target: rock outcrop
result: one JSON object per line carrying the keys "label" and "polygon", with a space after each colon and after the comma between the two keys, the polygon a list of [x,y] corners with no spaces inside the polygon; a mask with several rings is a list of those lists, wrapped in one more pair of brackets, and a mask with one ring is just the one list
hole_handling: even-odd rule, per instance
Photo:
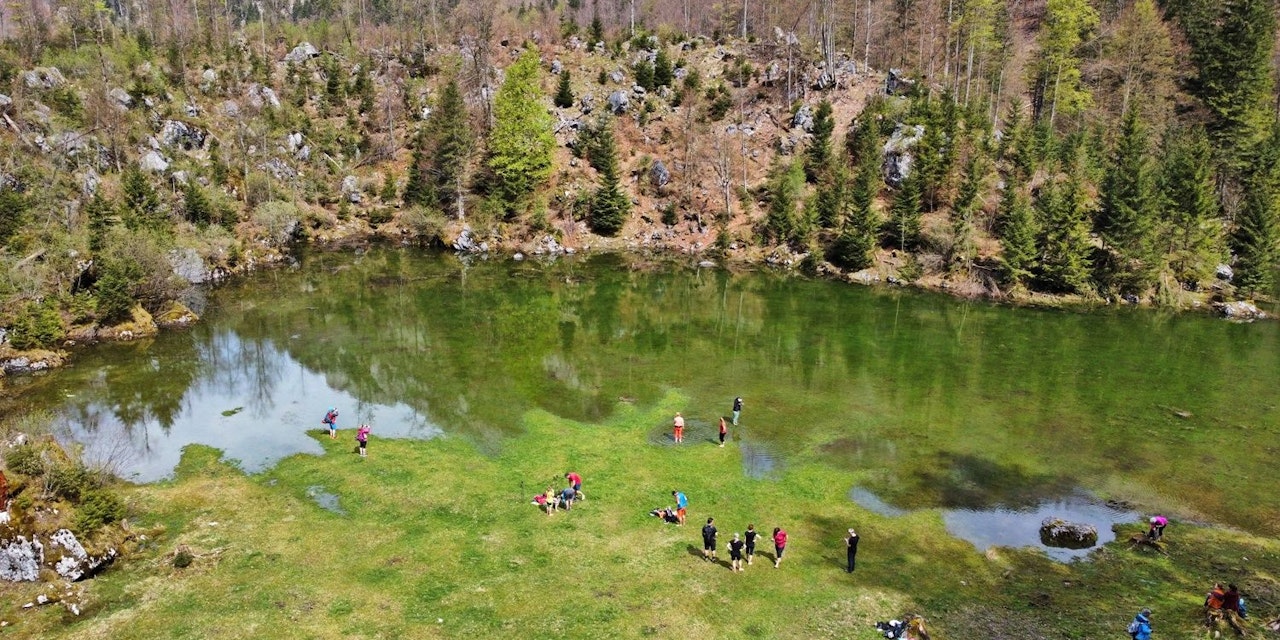
{"label": "rock outcrop", "polygon": [[1059,518],[1050,517],[1042,521],[1040,529],[1041,542],[1047,546],[1074,549],[1083,549],[1095,546],[1098,540],[1098,533],[1096,527],[1088,524],[1068,522]]}

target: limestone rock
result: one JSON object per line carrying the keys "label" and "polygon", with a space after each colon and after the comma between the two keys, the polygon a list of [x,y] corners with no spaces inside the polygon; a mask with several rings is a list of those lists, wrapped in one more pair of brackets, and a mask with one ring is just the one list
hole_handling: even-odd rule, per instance
{"label": "limestone rock", "polygon": [[805,104],[799,107],[793,117],[792,124],[792,128],[798,128],[808,133],[812,132],[814,125],[814,118],[812,109],[809,105]]}
{"label": "limestone rock", "polygon": [[925,129],[923,125],[908,126],[899,124],[883,148],[884,157],[883,164],[883,171],[886,182],[895,188],[900,187],[903,182],[909,176],[913,159],[912,151],[924,136]]}
{"label": "limestone rock", "polygon": [[107,92],[107,96],[114,104],[122,110],[127,110],[134,105],[134,100],[128,92],[122,88],[118,87],[114,87]]}
{"label": "limestone rock", "polygon": [[320,56],[320,51],[309,42],[304,41],[291,50],[284,58],[286,62],[301,63]]}
{"label": "limestone rock", "polygon": [[25,87],[33,89],[43,89],[48,90],[63,86],[67,82],[62,73],[55,67],[36,67],[38,68],[24,72],[23,76]]}
{"label": "limestone rock", "polygon": [[94,557],[89,554],[71,531],[62,528],[49,537],[49,556],[48,561],[53,563],[55,572],[66,580],[77,581],[90,577],[115,560],[117,553],[114,548],[109,548],[102,556]]}
{"label": "limestone rock", "polygon": [[629,97],[627,93],[623,91],[615,91],[608,96],[608,103],[610,111],[616,115],[620,115],[626,112],[629,105]]}
{"label": "limestone rock", "polygon": [[14,540],[0,543],[0,580],[11,582],[32,582],[38,579],[41,566],[44,561],[44,549],[42,544],[33,537],[30,541],[21,535]]}
{"label": "limestone rock", "polygon": [[1248,322],[1255,320],[1269,318],[1268,314],[1257,307],[1254,303],[1247,301],[1235,301],[1224,303],[1215,303],[1214,307],[1224,318],[1235,321]]}
{"label": "limestone rock", "polygon": [[670,183],[671,175],[665,164],[661,160],[657,160],[652,166],[650,170],[650,178],[653,185],[659,189],[666,187]]}
{"label": "limestone rock", "polygon": [[152,150],[146,153],[139,161],[140,168],[145,171],[157,173],[161,173],[167,170],[171,163],[163,157],[158,151]]}
{"label": "limestone rock", "polygon": [[180,147],[185,150],[202,149],[208,137],[208,133],[198,127],[176,120],[164,120],[159,133],[159,139],[166,147]]}
{"label": "limestone rock", "polygon": [[1041,542],[1047,546],[1074,549],[1082,549],[1096,546],[1098,539],[1097,528],[1090,524],[1069,522],[1055,517],[1049,517],[1042,521],[1040,529]]}
{"label": "limestone rock", "polygon": [[113,326],[99,328],[97,335],[98,339],[125,341],[154,336],[159,332],[152,316],[140,305],[136,305],[131,312],[131,319]]}

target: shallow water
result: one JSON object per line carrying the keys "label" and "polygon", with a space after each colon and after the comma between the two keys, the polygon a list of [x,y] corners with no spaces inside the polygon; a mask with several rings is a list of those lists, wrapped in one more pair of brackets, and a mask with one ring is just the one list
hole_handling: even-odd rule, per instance
{"label": "shallow water", "polygon": [[[4,411],[52,408],[69,436],[140,481],[170,475],[184,445],[197,442],[221,448],[250,472],[262,469],[287,455],[320,451],[304,430],[318,430],[325,408],[340,408],[340,437],[353,443],[354,426],[369,422],[376,438],[462,434],[488,452],[497,451],[533,408],[587,423],[606,419],[621,400],[646,408],[674,391],[686,396],[687,446],[713,446],[715,424],[738,394],[746,399],[741,424],[729,432],[749,476],[781,481],[796,464],[826,464],[847,471],[850,483],[897,510],[932,508],[978,513],[984,530],[1016,528],[1000,519],[1000,510],[1023,513],[1081,494],[1130,501],[1152,510],[1274,534],[1280,533],[1280,496],[1271,473],[1279,425],[1280,323],[1237,325],[1202,316],[1119,309],[1082,313],[1009,308],[896,289],[875,289],[760,272],[735,273],[619,256],[599,256],[548,263],[469,259],[379,248],[366,252],[305,255],[300,267],[262,272],[207,293],[203,323],[147,341],[82,349],[64,371],[4,380]],[[654,445],[670,442],[669,423],[652,426]]]}

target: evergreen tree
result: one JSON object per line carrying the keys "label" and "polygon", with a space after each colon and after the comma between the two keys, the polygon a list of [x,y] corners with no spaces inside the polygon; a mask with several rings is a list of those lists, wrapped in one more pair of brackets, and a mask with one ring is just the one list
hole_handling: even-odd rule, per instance
{"label": "evergreen tree", "polygon": [[605,40],[603,25],[597,10],[594,14],[590,26],[590,47],[594,47],[597,43],[601,43]]}
{"label": "evergreen tree", "polygon": [[816,184],[822,174],[828,170],[831,162],[831,155],[832,135],[834,131],[835,124],[832,114],[832,107],[829,101],[824,100],[819,104],[815,113],[811,140],[806,148],[804,160],[804,170],[806,181],[812,184]]}
{"label": "evergreen tree", "polygon": [[1037,245],[1036,240],[1039,233],[1037,221],[1023,193],[1023,186],[1014,179],[1010,179],[1006,184],[1000,205],[999,220],[999,238],[1002,247],[1001,272],[1005,282],[1016,288],[1025,287],[1037,266]]}
{"label": "evergreen tree", "polygon": [[635,84],[643,88],[647,91],[653,91],[655,88],[655,68],[653,62],[646,59],[642,59],[633,65],[633,71],[635,78]]}
{"label": "evergreen tree", "polygon": [[189,178],[183,189],[184,198],[183,211],[185,218],[190,222],[199,226],[203,227],[213,222],[213,208],[208,198],[193,178]]}
{"label": "evergreen tree", "polygon": [[1140,293],[1152,284],[1156,268],[1153,242],[1156,204],[1153,175],[1149,165],[1147,134],[1138,117],[1137,106],[1126,111],[1121,132],[1101,186],[1101,206],[1094,226],[1104,243],[1103,261],[1099,266],[1099,279],[1105,288],[1120,293]]}
{"label": "evergreen tree", "polygon": [[1272,137],[1260,145],[1254,156],[1251,171],[1245,182],[1244,200],[1236,217],[1236,226],[1230,238],[1232,251],[1235,255],[1235,283],[1240,290],[1247,293],[1269,293],[1275,282],[1275,271],[1280,265],[1280,143],[1280,127],[1274,127]]}
{"label": "evergreen tree", "polygon": [[[455,210],[458,219],[464,218],[464,199],[466,191],[467,177],[475,142],[475,137],[470,125],[468,113],[455,77],[445,84],[436,112],[426,126],[426,139],[433,148],[427,178],[436,203],[442,211]],[[550,145],[555,143],[550,132],[550,117],[533,99],[530,105],[538,110],[530,113],[529,126],[544,126],[543,132],[529,132],[531,162],[542,153],[544,177],[550,173]],[[498,135],[499,124],[495,127],[494,136]],[[534,68],[535,75],[537,70],[535,57]]]}
{"label": "evergreen tree", "polygon": [[847,269],[858,270],[866,268],[872,264],[880,220],[874,209],[874,203],[879,191],[881,180],[878,163],[868,160],[860,165],[854,181],[850,196],[849,215],[844,221],[832,252],[832,261]]}
{"label": "evergreen tree", "polygon": [[654,62],[654,84],[659,87],[666,86],[671,88],[674,78],[674,69],[664,47],[659,47]]}
{"label": "evergreen tree", "polygon": [[989,168],[986,157],[976,149],[970,158],[965,170],[965,178],[959,189],[953,208],[952,217],[952,231],[953,241],[951,253],[951,263],[953,267],[968,270],[977,254],[975,220],[981,204],[980,197],[985,186]]}
{"label": "evergreen tree", "polygon": [[143,172],[135,165],[129,165],[122,174],[122,187],[124,194],[125,206],[129,215],[126,220],[131,228],[153,228],[161,225],[165,222],[163,213],[160,209],[160,202],[156,192]]}
{"label": "evergreen tree", "polygon": [[890,208],[888,221],[885,226],[886,241],[902,250],[906,251],[914,249],[918,243],[921,227],[921,172],[913,171],[904,181]]}
{"label": "evergreen tree", "polygon": [[838,228],[841,222],[845,218],[849,200],[849,184],[850,178],[847,164],[836,160],[833,167],[825,168],[814,198],[815,217],[817,224],[823,228]]}
{"label": "evergreen tree", "polygon": [[574,96],[572,92],[570,81],[571,76],[569,69],[562,69],[560,76],[557,90],[553,101],[556,107],[563,108],[568,108],[574,105]]}
{"label": "evergreen tree", "polygon": [[1215,186],[1211,162],[1212,153],[1205,131],[1199,127],[1190,129],[1169,129],[1163,142],[1161,156],[1163,160],[1158,180],[1159,206],[1162,220],[1167,224],[1168,267],[1173,277],[1182,283],[1197,283],[1210,279],[1216,265],[1224,261],[1223,231],[1214,190]]}
{"label": "evergreen tree", "polygon": [[607,122],[603,122],[598,140],[598,146],[595,153],[600,159],[600,185],[591,199],[589,223],[594,233],[609,236],[616,235],[623,227],[630,209],[630,200],[621,187],[619,181],[619,165],[616,149],[616,142],[612,128]]}
{"label": "evergreen tree", "polygon": [[407,171],[407,181],[402,197],[403,203],[407,206],[415,205],[428,206],[433,204],[431,187],[427,175],[427,157],[425,152],[426,138],[425,129],[419,131],[412,139],[411,147],[412,155]]}
{"label": "evergreen tree", "polygon": [[803,170],[799,162],[784,163],[780,160],[775,160],[768,183],[769,202],[763,232],[765,240],[769,242],[780,243],[790,240],[797,229],[796,207],[804,182]]}
{"label": "evergreen tree", "polygon": [[1272,118],[1271,106],[1273,83],[1271,59],[1274,47],[1276,23],[1271,0],[1222,0],[1215,15],[1202,13],[1184,18],[1192,45],[1192,57],[1199,72],[1193,87],[1211,114],[1208,130],[1210,136],[1225,163],[1235,171],[1243,171],[1254,146],[1266,137]]}
{"label": "evergreen tree", "polygon": [[383,203],[388,204],[392,204],[398,197],[398,193],[396,179],[394,173],[388,170],[384,176],[384,181],[379,196]]}
{"label": "evergreen tree", "polygon": [[507,71],[506,77],[495,98],[494,107],[495,124],[490,135],[488,167],[493,176],[493,190],[508,212],[513,212],[518,204],[546,182],[552,173],[552,154],[555,144],[552,119],[541,102],[539,54],[535,47],[529,47]]}
{"label": "evergreen tree", "polygon": [[1089,254],[1091,247],[1088,230],[1087,203],[1079,177],[1073,173],[1065,185],[1047,184],[1042,187],[1036,204],[1043,222],[1043,231],[1040,254],[1040,281],[1048,291],[1063,293],[1083,293],[1088,290],[1091,263]]}
{"label": "evergreen tree", "polygon": [[114,205],[104,197],[100,188],[84,206],[84,212],[88,221],[89,241],[89,248],[91,253],[96,254],[102,249],[107,228],[112,218],[116,213]]}

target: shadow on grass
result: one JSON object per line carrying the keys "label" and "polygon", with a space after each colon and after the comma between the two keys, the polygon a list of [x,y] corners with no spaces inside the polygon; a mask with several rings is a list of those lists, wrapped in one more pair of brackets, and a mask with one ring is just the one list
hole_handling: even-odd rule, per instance
{"label": "shadow on grass", "polygon": [[[694,545],[688,545],[687,550],[688,554],[701,559],[705,559],[702,549]],[[713,564],[723,567],[727,569],[732,569],[732,563],[727,559],[722,559],[717,557],[717,558],[713,560]]]}

